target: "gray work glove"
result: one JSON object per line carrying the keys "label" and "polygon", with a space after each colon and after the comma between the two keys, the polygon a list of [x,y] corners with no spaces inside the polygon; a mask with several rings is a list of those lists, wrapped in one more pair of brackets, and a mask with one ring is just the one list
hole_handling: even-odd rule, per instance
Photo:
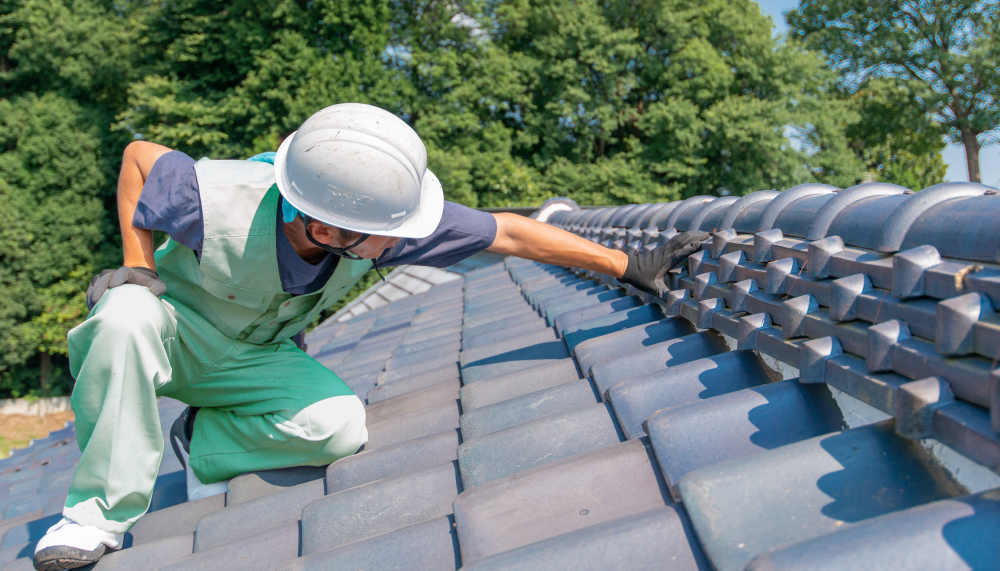
{"label": "gray work glove", "polygon": [[131,267],[123,266],[116,270],[107,269],[94,276],[91,280],[86,293],[88,310],[92,310],[108,290],[126,284],[139,285],[147,288],[158,297],[166,293],[166,285],[159,277],[155,271],[144,267]]}
{"label": "gray work glove", "polygon": [[629,284],[640,290],[661,296],[669,290],[669,286],[664,282],[664,277],[668,271],[683,262],[686,258],[699,250],[703,242],[710,238],[710,234],[699,231],[689,231],[677,234],[665,244],[651,251],[628,254],[628,264],[623,277],[618,280],[622,283]]}

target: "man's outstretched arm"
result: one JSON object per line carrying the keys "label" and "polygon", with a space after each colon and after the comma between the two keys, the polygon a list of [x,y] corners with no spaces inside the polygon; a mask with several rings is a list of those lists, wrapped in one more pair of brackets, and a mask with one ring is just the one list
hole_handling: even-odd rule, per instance
{"label": "man's outstretched arm", "polygon": [[494,214],[497,222],[497,234],[492,245],[487,250],[498,254],[515,256],[544,263],[596,271],[619,279],[624,276],[628,263],[628,257],[624,252],[609,249],[556,227],[519,215],[508,213]]}
{"label": "man's outstretched arm", "polygon": [[664,279],[665,274],[699,249],[710,236],[706,232],[692,231],[679,233],[666,243],[652,250],[632,254],[610,249],[552,226],[518,215],[506,213],[494,215],[497,220],[497,235],[493,244],[486,250],[505,255],[511,255],[544,263],[591,270],[617,278],[623,283],[632,285],[644,291],[663,295],[668,289]]}

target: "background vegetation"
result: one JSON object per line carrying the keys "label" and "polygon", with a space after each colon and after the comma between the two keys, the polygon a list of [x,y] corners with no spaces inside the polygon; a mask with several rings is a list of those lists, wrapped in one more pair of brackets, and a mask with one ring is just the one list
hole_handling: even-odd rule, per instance
{"label": "background vegetation", "polygon": [[[93,272],[120,264],[114,191],[121,151],[132,139],[149,139],[198,157],[238,158],[273,149],[311,113],[333,103],[353,101],[384,106],[409,122],[426,141],[430,166],[444,182],[447,199],[478,207],[536,204],[550,196],[565,195],[587,205],[677,200],[699,194],[739,194],[818,180],[845,187],[863,180],[883,180],[919,189],[941,181],[945,168],[940,157],[945,135],[963,132],[962,118],[949,119],[947,109],[968,91],[972,107],[988,103],[997,79],[967,61],[955,69],[966,79],[952,97],[902,63],[868,74],[879,54],[851,52],[851,1],[809,0],[792,16],[793,34],[775,40],[770,21],[751,0],[254,0],[219,1],[0,0],[0,396],[66,393],[72,385],[66,370],[66,332],[85,317],[84,289]],[[963,10],[958,23],[937,35],[964,34],[973,39],[957,48],[988,62],[997,45],[984,30],[996,24],[988,2],[924,2],[916,5]],[[975,128],[995,127],[996,119],[980,111]]]}

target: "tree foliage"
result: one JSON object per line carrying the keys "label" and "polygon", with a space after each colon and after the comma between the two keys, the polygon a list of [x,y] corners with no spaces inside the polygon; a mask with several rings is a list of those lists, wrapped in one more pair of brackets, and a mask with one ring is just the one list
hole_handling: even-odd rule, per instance
{"label": "tree foliage", "polygon": [[865,165],[874,180],[896,184],[914,190],[918,190],[943,182],[947,167],[942,158],[946,128],[922,109],[922,96],[928,88],[918,82],[901,81],[893,78],[870,78],[853,93],[845,95],[862,119],[846,130],[850,146]]}
{"label": "tree foliage", "polygon": [[[69,378],[49,377],[52,356],[66,356],[66,333],[86,315],[85,286],[100,259],[100,246],[109,232],[104,221],[105,210],[101,197],[106,181],[99,164],[101,140],[94,127],[85,120],[83,110],[74,101],[50,92],[40,97],[30,93],[12,101],[0,99],[0,201],[4,206],[0,213],[0,390],[16,395],[25,393],[36,382],[41,390],[64,389]],[[26,372],[24,365],[35,362],[41,369],[41,377]]]}
{"label": "tree foliage", "polygon": [[[771,24],[752,0],[453,0],[309,0],[177,0],[169,2],[90,0],[0,0],[0,196],[4,201],[0,253],[0,394],[39,391],[39,370],[65,366],[65,332],[84,317],[83,291],[92,272],[119,263],[115,185],[122,148],[135,137],[151,140],[199,157],[239,158],[274,149],[314,111],[339,102],[367,102],[392,111],[415,128],[427,146],[429,165],[442,181],[448,199],[476,207],[530,205],[560,194],[590,205],[674,200],[700,194],[739,194],[815,181],[846,187],[860,181],[868,169],[882,179],[918,187],[940,175],[940,162],[925,160],[940,149],[929,142],[941,133],[924,123],[912,124],[891,114],[900,105],[925,105],[928,95],[905,82],[842,93],[839,73],[803,42],[773,38]],[[53,373],[50,391],[61,390]]]}
{"label": "tree foliage", "polygon": [[118,5],[94,0],[9,0],[0,4],[0,202],[0,338],[0,394],[19,396],[30,392],[61,393],[72,383],[66,371],[66,333],[86,316],[85,289],[92,272],[118,258],[115,233],[114,178],[126,140],[108,128],[126,102],[135,31],[128,15]]}
{"label": "tree foliage", "polygon": [[792,10],[787,17],[796,37],[802,38],[808,46],[822,50],[828,57],[832,65],[843,72],[848,85],[858,86],[870,77],[899,78],[924,84],[919,100],[923,111],[932,113],[938,121],[948,126],[951,140],[964,144],[970,180],[980,183],[979,152],[982,145],[998,142],[987,132],[1000,128],[1000,44],[996,39],[1000,30],[1000,7],[995,0],[803,0],[798,10]]}

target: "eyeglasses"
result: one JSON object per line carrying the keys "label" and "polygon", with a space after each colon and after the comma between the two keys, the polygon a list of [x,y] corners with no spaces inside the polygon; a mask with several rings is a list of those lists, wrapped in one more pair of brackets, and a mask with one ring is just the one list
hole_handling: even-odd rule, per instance
{"label": "eyeglasses", "polygon": [[320,242],[313,237],[310,232],[308,226],[313,219],[303,216],[303,220],[306,237],[316,246],[335,255],[345,258],[355,260],[362,260],[363,258],[349,251],[362,243],[370,237],[370,234],[361,234],[357,240],[349,246],[341,248],[331,246]]}
{"label": "eyeglasses", "polygon": [[[304,223],[305,233],[310,242],[324,250],[340,257],[353,260],[362,260],[366,259],[348,251],[362,243],[370,237],[370,234],[362,234],[354,243],[349,246],[341,248],[333,247],[318,241],[312,236],[308,228],[309,224],[313,219],[302,215]],[[377,259],[372,260],[373,267],[383,282],[385,282],[385,278],[381,273],[378,266]]]}

